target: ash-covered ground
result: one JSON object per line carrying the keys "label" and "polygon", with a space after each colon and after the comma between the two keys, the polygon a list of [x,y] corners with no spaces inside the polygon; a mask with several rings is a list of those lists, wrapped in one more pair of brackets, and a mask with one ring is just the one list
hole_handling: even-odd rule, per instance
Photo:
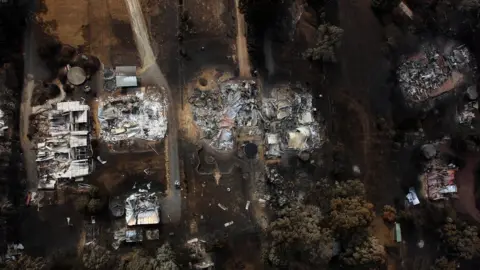
{"label": "ash-covered ground", "polygon": [[[108,116],[108,122],[93,121],[92,142],[95,170],[80,184],[54,191],[43,208],[28,207],[24,201],[29,195],[19,180],[7,182],[16,193],[5,192],[19,214],[8,220],[7,226],[16,227],[8,243],[22,243],[24,250],[11,246],[10,254],[43,257],[46,267],[58,266],[111,269],[132,269],[137,265],[148,267],[170,264],[174,270],[213,264],[220,269],[363,269],[387,267],[391,269],[428,269],[435,264],[459,265],[463,269],[475,269],[479,241],[475,226],[479,223],[477,174],[478,152],[478,98],[475,62],[479,61],[476,33],[469,35],[477,7],[456,10],[442,2],[426,5],[411,1],[405,2],[414,15],[379,1],[216,1],[158,1],[140,0],[154,55],[172,90],[171,102],[178,119],[178,137],[173,137],[160,118],[152,120],[160,135],[141,134],[140,141],[118,143],[101,139],[101,128],[109,129],[103,136],[135,137],[135,127],[145,127],[152,114],[148,104],[117,103]],[[64,2],[44,0],[37,11],[36,38],[40,45],[56,40],[83,54],[94,55],[109,69],[117,65],[140,65],[126,4],[109,0]],[[170,207],[168,194],[177,194],[182,206],[179,222],[173,222],[167,211],[161,212],[161,224],[132,228],[127,233],[108,209],[112,200],[122,201],[129,194],[146,190],[160,195],[160,209]],[[52,87],[59,61],[43,50],[44,65],[36,65],[35,75],[47,83],[35,88],[32,107],[59,94]],[[23,114],[16,113],[15,93],[11,102],[3,102],[0,126],[9,137],[1,151],[13,153],[19,138],[15,124]],[[100,111],[95,104],[111,94],[73,90],[66,97],[86,100],[96,116]],[[168,143],[179,140],[180,179],[170,179]],[[12,154],[5,159],[10,165],[6,170],[14,172],[20,158]],[[456,44],[449,50],[432,42],[439,39]],[[23,261],[6,258],[7,267],[19,267]],[[407,202],[412,190],[420,197],[419,204]],[[117,119],[125,111],[134,116],[139,107],[144,108],[136,117]],[[149,232],[143,242],[138,242],[138,228]],[[91,212],[90,203],[104,206]],[[32,160],[24,146],[24,161]],[[32,182],[27,168],[26,184]],[[20,80],[12,88],[22,88]],[[401,227],[402,241],[396,235]],[[86,199],[88,206],[77,206]],[[143,144],[142,139],[155,139]]]}

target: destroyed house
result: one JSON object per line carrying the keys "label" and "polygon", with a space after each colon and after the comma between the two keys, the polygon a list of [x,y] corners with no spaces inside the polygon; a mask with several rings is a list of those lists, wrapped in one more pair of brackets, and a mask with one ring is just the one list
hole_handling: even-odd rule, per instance
{"label": "destroyed house", "polygon": [[91,157],[92,153],[89,134],[89,106],[82,104],[78,101],[58,103],[55,109],[48,113],[49,129],[49,137],[45,138],[43,142],[37,144],[37,160],[40,182],[38,187],[47,189],[54,188],[57,179],[71,179],[83,177],[91,173],[93,169],[93,165]]}
{"label": "destroyed house", "polygon": [[265,136],[266,146],[266,156],[270,158],[278,158],[284,150],[302,151],[310,151],[321,146],[324,140],[324,128],[314,117],[315,107],[313,106],[312,97],[308,92],[298,93],[292,90],[290,86],[279,86],[271,91],[270,98],[264,98],[262,105],[262,114],[267,132]]}
{"label": "destroyed house", "polygon": [[426,43],[422,45],[420,51],[413,55],[406,56],[401,60],[396,72],[400,90],[404,98],[407,105],[415,107],[419,104],[424,104],[428,101],[431,106],[426,106],[426,110],[433,106],[432,102],[448,93],[453,93],[458,89],[463,89],[463,85],[470,84],[471,78],[474,73],[476,68],[473,56],[465,45],[460,45],[453,41],[446,41],[442,46],[432,43]]}
{"label": "destroyed house", "polygon": [[434,201],[439,200],[445,199],[454,195],[457,193],[457,187],[455,183],[455,176],[457,169],[453,164],[446,164],[443,160],[439,159],[432,159],[427,165],[424,173],[420,177],[422,184],[424,195],[429,199]]}

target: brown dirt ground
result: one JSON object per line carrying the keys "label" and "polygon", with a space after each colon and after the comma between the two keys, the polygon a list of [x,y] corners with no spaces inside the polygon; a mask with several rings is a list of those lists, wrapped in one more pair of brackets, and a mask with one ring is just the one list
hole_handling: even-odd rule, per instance
{"label": "brown dirt ground", "polygon": [[80,46],[85,44],[84,29],[89,23],[89,5],[88,1],[81,1],[67,0],[63,1],[49,0],[44,0],[44,4],[47,8],[46,12],[38,15],[41,20],[45,22],[54,22],[56,27],[52,30],[52,34],[58,38],[61,42],[75,46]]}
{"label": "brown dirt ground", "polygon": [[[164,184],[165,166],[165,160],[163,156],[159,156],[154,153],[131,153],[127,154],[118,154],[105,157],[107,164],[103,165],[98,165],[91,177],[92,181],[99,184],[104,187],[108,194],[117,193],[117,189],[122,183],[129,182],[133,185],[137,181],[141,182],[143,177],[144,178],[149,181],[156,181]],[[145,168],[151,173],[147,176],[144,172]]]}
{"label": "brown dirt ground", "polygon": [[190,0],[185,2],[185,8],[191,17],[193,23],[194,31],[200,35],[218,35],[218,33],[225,33],[228,31],[227,26],[224,21],[224,15],[228,10],[230,1],[217,1],[216,4],[213,4],[208,1],[200,0]]}
{"label": "brown dirt ground", "polygon": [[480,156],[466,156],[466,163],[465,167],[458,171],[456,175],[456,179],[458,186],[458,199],[455,203],[456,207],[460,212],[465,213],[469,215],[478,222],[480,222],[480,211],[476,208],[475,187],[475,173]]}
{"label": "brown dirt ground", "polygon": [[136,50],[132,51],[134,44],[129,23],[129,19],[127,10],[124,1],[116,0],[80,0],[76,1],[70,0],[61,1],[51,0],[43,0],[46,11],[37,15],[40,21],[44,22],[51,26],[47,33],[55,37],[60,41],[65,44],[84,47],[86,51],[98,57],[106,66],[110,66],[114,63],[130,62],[125,64],[135,64],[136,58]]}

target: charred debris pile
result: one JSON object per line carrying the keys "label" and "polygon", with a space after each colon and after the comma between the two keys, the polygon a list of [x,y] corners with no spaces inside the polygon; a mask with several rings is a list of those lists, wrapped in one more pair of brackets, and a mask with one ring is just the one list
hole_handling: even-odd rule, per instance
{"label": "charred debris pile", "polygon": [[400,60],[400,64],[397,70],[397,75],[399,87],[405,99],[407,104],[413,107],[419,104],[424,105],[441,96],[455,93],[455,90],[463,90],[475,84],[476,68],[476,64],[475,59],[466,46],[457,43],[453,41],[449,41],[439,46],[431,42],[424,43],[416,54],[407,56]]}
{"label": "charred debris pile", "polygon": [[165,137],[167,129],[167,102],[164,95],[160,94],[158,90],[150,87],[144,92],[139,92],[129,95],[115,97],[110,96],[100,102],[98,113],[98,117],[101,127],[101,138],[107,142],[116,142],[131,139],[160,140]]}
{"label": "charred debris pile", "polygon": [[8,224],[7,221],[14,213],[16,208],[21,202],[21,198],[23,193],[23,189],[21,180],[23,177],[23,164],[22,157],[19,155],[20,149],[18,130],[18,126],[20,103],[20,97],[18,89],[12,88],[16,85],[10,85],[8,81],[15,81],[16,77],[10,66],[0,69],[0,191],[0,249],[0,253],[5,253],[7,246],[7,240],[10,240],[6,232],[12,228],[7,228]]}
{"label": "charred debris pile", "polygon": [[189,101],[192,105],[193,115],[195,122],[202,132],[202,137],[210,141],[210,144],[217,149],[222,150],[233,150],[236,134],[236,130],[242,127],[257,127],[261,120],[261,115],[257,87],[255,81],[245,81],[229,81],[220,83],[217,89],[207,89],[203,91],[195,87],[193,94],[190,96]]}
{"label": "charred debris pile", "polygon": [[200,129],[202,139],[206,139],[213,148],[224,151],[230,151],[236,148],[237,138],[248,136],[260,136],[265,142],[266,148],[265,157],[269,159],[280,158],[285,151],[310,152],[321,147],[325,139],[323,121],[312,104],[312,97],[308,90],[299,85],[289,84],[276,86],[269,90],[270,94],[266,97],[262,97],[254,81],[231,80],[216,84],[219,88],[211,89],[203,89],[195,88],[189,98],[195,123]]}

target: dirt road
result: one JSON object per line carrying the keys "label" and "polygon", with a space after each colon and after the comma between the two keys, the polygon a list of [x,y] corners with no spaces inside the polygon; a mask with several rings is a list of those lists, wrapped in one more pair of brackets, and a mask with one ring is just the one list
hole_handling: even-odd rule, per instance
{"label": "dirt road", "polygon": [[240,73],[240,77],[249,78],[251,75],[251,71],[250,64],[247,47],[246,34],[246,27],[244,15],[240,13],[239,8],[239,0],[235,0],[235,2],[237,29],[236,46],[239,69]]}
{"label": "dirt road", "polygon": [[171,90],[167,81],[164,75],[157,64],[156,59],[151,46],[148,33],[140,3],[136,0],[125,0],[130,17],[132,30],[134,35],[138,51],[141,59],[143,74],[141,74],[142,81],[148,84],[155,84],[161,87],[164,87],[168,95],[169,103],[168,113],[169,117],[168,130],[168,165],[169,179],[167,179],[169,187],[166,198],[162,206],[162,215],[167,217],[170,222],[179,222],[181,215],[181,191],[175,187],[175,181],[180,181],[180,174],[178,148],[178,123],[176,113],[175,104]]}
{"label": "dirt road", "polygon": [[351,124],[351,129],[347,135],[349,142],[354,146],[361,142],[362,146],[357,148],[358,152],[353,153],[355,161],[364,166],[362,169],[368,197],[379,209],[382,205],[391,203],[397,184],[394,177],[390,177],[391,170],[388,162],[391,143],[386,135],[374,127],[377,120],[377,114],[384,114],[388,115],[391,104],[388,91],[383,88],[388,77],[388,63],[382,54],[383,38],[383,30],[371,9],[369,0],[338,1],[340,27],[344,29],[343,41],[339,53],[342,80],[341,84],[343,89],[338,100],[356,113],[343,121]]}
{"label": "dirt road", "polygon": [[[41,65],[38,65],[38,58],[36,45],[33,28],[33,21],[29,20],[26,28],[24,41],[25,47],[24,64],[25,62],[25,74],[28,74],[23,88],[20,112],[20,119],[19,123],[20,139],[24,160],[24,164],[26,172],[27,182],[27,190],[36,190],[38,186],[38,179],[36,165],[36,155],[33,149],[33,145],[27,136],[29,131],[29,127],[30,123],[29,118],[32,110],[31,105],[31,100],[35,84],[34,81],[34,75],[41,75]],[[35,9],[34,4],[30,4],[32,13]]]}
{"label": "dirt road", "polygon": [[[146,25],[144,16],[142,11],[141,6],[138,0],[125,0],[130,17],[131,25],[134,35],[135,40],[140,58],[142,62],[142,69],[145,70],[149,68],[156,63],[156,59],[152,48],[150,44],[149,36]],[[163,78],[166,84],[163,74],[160,74]]]}
{"label": "dirt road", "polygon": [[22,98],[20,116],[20,141],[24,158],[24,161],[27,178],[27,190],[36,190],[38,181],[35,159],[37,158],[33,149],[32,151],[33,145],[27,137],[30,123],[29,118],[31,111],[31,99],[34,87],[33,75],[29,74],[28,78],[24,87],[22,94]]}

